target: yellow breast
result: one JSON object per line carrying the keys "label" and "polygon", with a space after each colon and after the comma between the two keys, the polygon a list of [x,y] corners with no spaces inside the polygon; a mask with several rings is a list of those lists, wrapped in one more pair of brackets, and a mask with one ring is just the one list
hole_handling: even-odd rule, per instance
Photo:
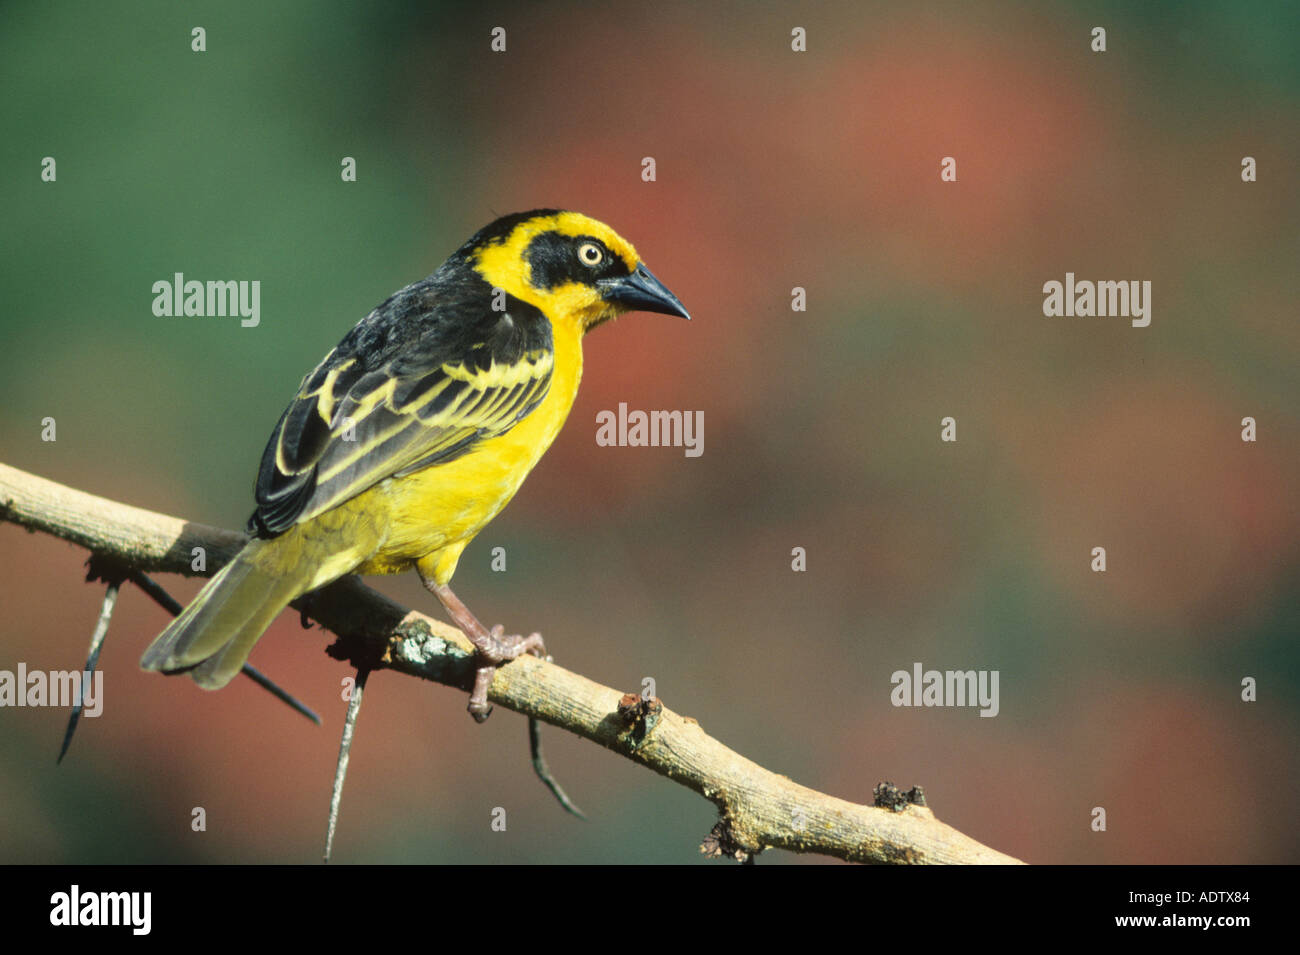
{"label": "yellow breast", "polygon": [[377,548],[355,570],[363,574],[397,573],[410,569],[417,561],[442,584],[450,580],[462,549],[510,500],[561,429],[574,402],[582,372],[581,330],[576,322],[553,321],[555,359],[548,395],[529,415],[503,435],[486,440],[470,452],[454,460],[426,468],[401,478],[386,480],[342,506],[362,521],[386,514]]}

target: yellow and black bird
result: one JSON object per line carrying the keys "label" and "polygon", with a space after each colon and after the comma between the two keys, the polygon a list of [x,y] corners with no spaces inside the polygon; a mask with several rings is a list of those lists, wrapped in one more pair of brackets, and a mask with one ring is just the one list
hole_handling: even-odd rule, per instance
{"label": "yellow and black bird", "polygon": [[576,212],[538,210],[502,217],[473,236],[432,275],[399,291],[361,320],[304,380],[266,444],[255,488],[256,508],[248,524],[251,540],[144,652],[142,668],[167,672],[187,671],[202,688],[219,689],[239,673],[253,646],[279,612],[294,599],[347,574],[394,574],[413,568],[478,650],[479,667],[468,711],[482,722],[491,710],[486,696],[497,666],[526,652],[545,653],[540,635],[504,635],[503,627],[486,628],[448,587],[466,544],[505,506],[555,438],[573,405],[582,372],[582,337],[589,330],[626,311],[641,310],[690,317],[680,301],[641,262],[633,246],[606,225]]}

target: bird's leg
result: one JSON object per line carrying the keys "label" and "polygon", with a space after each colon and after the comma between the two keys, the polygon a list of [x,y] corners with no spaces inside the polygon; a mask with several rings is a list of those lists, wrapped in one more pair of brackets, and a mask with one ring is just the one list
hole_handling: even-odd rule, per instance
{"label": "bird's leg", "polygon": [[469,700],[468,711],[478,723],[485,722],[493,709],[486,698],[497,668],[503,663],[513,660],[527,652],[544,657],[546,652],[541,635],[535,632],[527,637],[516,635],[505,635],[503,626],[497,625],[488,630],[447,585],[438,583],[421,573],[421,579],[427,589],[436,596],[454,622],[474,644],[480,659],[486,663],[477,669],[474,687]]}

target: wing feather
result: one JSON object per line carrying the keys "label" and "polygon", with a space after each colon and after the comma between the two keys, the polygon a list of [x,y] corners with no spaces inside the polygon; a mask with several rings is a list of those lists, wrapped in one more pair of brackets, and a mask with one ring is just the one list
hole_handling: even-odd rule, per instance
{"label": "wing feather", "polygon": [[[439,273],[396,294],[358,324],[303,382],[266,445],[256,487],[257,508],[250,520],[250,531],[270,537],[354,497],[388,477],[400,476],[462,456],[486,439],[506,432],[541,403],[549,387],[554,357],[550,324],[540,310],[510,297],[505,312],[493,312],[489,306],[492,290],[476,276],[448,277]],[[467,284],[475,294],[464,295]]]}

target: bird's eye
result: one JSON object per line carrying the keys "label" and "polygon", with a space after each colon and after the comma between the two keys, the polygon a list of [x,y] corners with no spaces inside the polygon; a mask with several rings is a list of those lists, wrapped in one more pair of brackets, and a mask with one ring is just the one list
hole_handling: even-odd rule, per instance
{"label": "bird's eye", "polygon": [[604,253],[600,246],[593,242],[584,242],[578,248],[578,256],[583,265],[590,267],[594,267],[600,265],[604,258]]}

